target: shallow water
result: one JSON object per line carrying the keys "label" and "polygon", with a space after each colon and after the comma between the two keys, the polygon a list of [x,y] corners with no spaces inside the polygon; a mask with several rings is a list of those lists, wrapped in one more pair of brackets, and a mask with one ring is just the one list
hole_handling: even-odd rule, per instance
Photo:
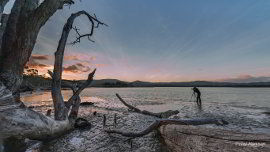
{"label": "shallow water", "polygon": [[[99,99],[114,101],[116,100],[115,93],[119,93],[123,97],[133,102],[133,104],[137,104],[139,105],[151,103],[155,104],[162,103],[172,103],[176,101],[181,102],[185,102],[190,101],[192,92],[191,88],[185,87],[179,87],[169,88],[163,87],[161,88],[158,87],[154,88],[87,88],[82,92],[81,97],[91,97],[93,98],[86,98],[89,100],[97,100],[93,96]],[[208,87],[200,88],[202,95],[202,99],[204,103],[209,103],[213,102],[220,103],[226,103],[237,106],[242,106],[266,108],[270,108],[270,88],[222,88]],[[31,95],[24,95],[22,100],[35,104],[50,104],[46,102],[51,100],[51,93],[46,91],[45,92],[41,91],[42,92],[35,92]],[[68,90],[62,90],[65,99],[72,95],[72,92]]]}
{"label": "shallow water", "polygon": [[[249,132],[270,133],[270,116],[263,112],[270,112],[270,88],[219,88],[209,87],[200,88],[202,95],[202,102],[203,106],[201,111],[197,109],[194,98],[191,98],[192,93],[191,88],[183,87],[179,88],[89,88],[84,90],[81,95],[82,101],[86,101],[95,103],[95,106],[106,109],[127,110],[116,97],[114,93],[119,93],[123,99],[124,99],[129,103],[142,109],[150,110],[156,112],[164,111],[169,109],[178,110],[181,112],[175,117],[184,118],[221,118],[227,120],[230,124],[224,128],[227,129],[239,130]],[[28,105],[39,106],[42,108],[38,108],[43,112],[50,108],[52,104],[51,93],[47,91],[43,92],[35,92],[32,94],[24,94],[21,99]],[[72,92],[68,90],[63,90],[62,92],[66,101],[72,94]],[[210,125],[209,125],[206,127],[215,127]]]}

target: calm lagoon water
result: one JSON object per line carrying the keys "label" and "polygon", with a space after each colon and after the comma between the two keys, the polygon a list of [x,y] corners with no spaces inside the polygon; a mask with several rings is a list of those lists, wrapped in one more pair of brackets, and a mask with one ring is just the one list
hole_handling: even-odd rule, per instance
{"label": "calm lagoon water", "polygon": [[[117,93],[129,103],[140,108],[157,112],[171,109],[181,111],[177,116],[181,118],[221,118],[230,122],[226,129],[237,129],[249,132],[255,132],[270,133],[270,115],[263,113],[266,112],[270,112],[270,88],[225,88],[205,87],[199,88],[202,93],[202,102],[203,106],[201,111],[197,109],[194,98],[191,98],[192,92],[191,88],[186,87],[158,88],[88,88],[83,91],[81,95],[82,101],[94,102],[96,107],[126,110],[126,109],[117,98],[114,93]],[[52,103],[51,95],[50,91],[35,92],[32,94],[24,94],[22,100],[28,105],[40,106],[43,111],[51,107]],[[67,100],[72,94],[72,92],[68,90],[63,90],[64,99]]]}

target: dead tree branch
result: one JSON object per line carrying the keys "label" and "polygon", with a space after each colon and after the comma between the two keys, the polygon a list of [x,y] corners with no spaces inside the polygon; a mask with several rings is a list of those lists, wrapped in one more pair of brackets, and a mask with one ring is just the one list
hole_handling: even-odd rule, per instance
{"label": "dead tree branch", "polygon": [[[112,133],[119,134],[126,137],[140,137],[146,135],[154,130],[158,129],[160,126],[165,125],[173,124],[178,125],[200,125],[209,124],[224,125],[229,123],[223,120],[211,119],[193,119],[189,120],[173,119],[157,119],[157,120],[150,125],[150,126],[143,130],[138,132],[127,132],[117,129],[106,129],[104,130],[108,133]],[[164,112],[159,113],[155,113],[143,110],[143,111],[127,103],[121,98],[119,94],[116,94],[116,95],[120,101],[132,111],[139,113],[156,117],[161,118],[167,118],[172,115],[175,114],[179,113],[179,111],[171,111],[171,110]]]}
{"label": "dead tree branch", "polygon": [[[75,100],[81,91],[88,86],[92,81],[95,71],[95,70],[91,73],[89,75],[88,79],[85,84],[82,85],[69,100],[66,108],[61,92],[61,84],[62,68],[64,52],[69,34],[73,26],[74,20],[81,15],[86,15],[91,23],[91,33],[87,36],[89,37],[93,35],[95,23],[96,21],[98,25],[99,24],[106,25],[100,21],[95,17],[93,17],[85,11],[79,11],[79,12],[72,14],[68,19],[65,25],[64,26],[61,37],[58,44],[57,50],[55,53],[55,61],[53,74],[52,79],[52,95],[55,111],[55,116],[56,120],[64,120],[68,117],[69,108],[74,102],[75,104]],[[82,38],[81,36],[79,39]]]}
{"label": "dead tree branch", "polygon": [[49,17],[53,15],[58,9],[62,9],[64,5],[72,6],[75,2],[72,0],[44,0],[34,11],[32,14],[31,19],[34,21],[39,21],[35,23],[38,23],[37,26],[41,26],[45,24]]}
{"label": "dead tree branch", "polygon": [[211,119],[193,119],[189,120],[173,119],[158,119],[150,125],[150,126],[143,130],[138,132],[126,132],[121,130],[115,129],[106,129],[105,131],[108,133],[112,133],[119,134],[126,137],[140,137],[148,134],[154,130],[158,129],[160,126],[165,125],[173,124],[178,125],[199,125],[210,124],[223,125],[228,124],[227,122],[223,120]]}
{"label": "dead tree branch", "polygon": [[121,98],[119,94],[116,94],[116,95],[121,102],[132,111],[135,112],[143,114],[152,116],[160,118],[167,118],[173,115],[175,115],[179,113],[179,111],[178,110],[172,111],[174,110],[169,110],[164,112],[156,113],[150,112],[145,110],[141,110],[127,103]]}
{"label": "dead tree branch", "polygon": [[85,34],[81,34],[79,31],[79,30],[76,26],[71,28],[76,32],[77,35],[76,38],[73,42],[70,43],[73,45],[77,43],[80,43],[81,39],[82,38],[87,37],[88,40],[92,42],[93,42],[95,41],[91,39],[92,34],[93,36],[94,30],[94,29],[99,27],[99,25],[103,25],[108,26],[108,25],[104,23],[99,21],[94,13],[94,16],[92,16],[87,13],[83,11],[81,13],[87,16],[89,20],[91,23],[91,28],[90,33]]}
{"label": "dead tree branch", "polygon": [[94,71],[89,74],[88,79],[88,80],[79,87],[77,91],[73,90],[73,95],[68,101],[66,105],[69,110],[70,106],[72,106],[71,111],[69,117],[72,118],[77,117],[80,105],[81,100],[80,99],[79,94],[87,87],[92,83],[93,79],[96,69],[94,69]]}
{"label": "dead tree branch", "polygon": [[[79,96],[79,95],[84,89],[90,85],[93,80],[94,74],[96,70],[95,68],[94,71],[89,74],[88,79],[87,81],[86,79],[86,82],[82,84],[79,88],[77,88],[77,84],[66,84],[71,90],[72,88],[73,94],[73,95],[65,104],[65,106],[68,108],[66,109],[70,109],[71,105],[72,107],[70,111],[69,118],[76,118],[78,114],[79,108],[81,101],[80,97]],[[53,76],[53,72],[49,70],[48,69],[48,73],[51,77]]]}
{"label": "dead tree branch", "polygon": [[88,79],[85,83],[82,84],[79,88],[68,101],[68,104],[72,103],[72,102],[76,97],[77,96],[87,87],[90,85],[93,80],[93,79],[96,69],[94,69],[94,71],[89,74]]}

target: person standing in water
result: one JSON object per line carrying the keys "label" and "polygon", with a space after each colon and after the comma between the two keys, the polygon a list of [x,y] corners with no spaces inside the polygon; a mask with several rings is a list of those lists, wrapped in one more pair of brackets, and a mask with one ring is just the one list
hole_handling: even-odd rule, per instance
{"label": "person standing in water", "polygon": [[196,87],[193,87],[192,90],[193,90],[193,94],[196,94],[196,102],[198,106],[201,106],[201,94],[200,90]]}

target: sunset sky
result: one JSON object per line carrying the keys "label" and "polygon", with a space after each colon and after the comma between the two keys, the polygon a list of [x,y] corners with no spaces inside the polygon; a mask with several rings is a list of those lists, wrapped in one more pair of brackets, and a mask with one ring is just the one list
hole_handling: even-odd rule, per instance
{"label": "sunset sky", "polygon": [[[64,68],[64,73],[63,77],[69,79],[85,79],[90,71],[97,67],[96,79],[113,78],[128,81],[133,81],[137,80],[146,81],[182,81],[205,80],[217,81],[253,78],[258,80],[261,78],[268,79],[270,75],[270,0],[264,0],[155,0],[82,0],[69,8],[67,7],[57,12],[46,24],[42,29],[40,33],[29,64],[38,69],[40,74],[46,73],[47,69],[52,69],[54,55],[63,25],[70,14],[79,10],[85,10],[92,14],[95,13],[99,19],[109,25],[109,27],[101,27],[95,31],[93,38],[95,44],[85,39],[80,43],[73,46],[68,45],[65,53]],[[80,32],[88,32],[90,24],[84,16],[76,19],[75,25],[80,28]],[[74,39],[74,32],[69,37],[69,43]],[[7,12],[11,4],[6,9]]]}

